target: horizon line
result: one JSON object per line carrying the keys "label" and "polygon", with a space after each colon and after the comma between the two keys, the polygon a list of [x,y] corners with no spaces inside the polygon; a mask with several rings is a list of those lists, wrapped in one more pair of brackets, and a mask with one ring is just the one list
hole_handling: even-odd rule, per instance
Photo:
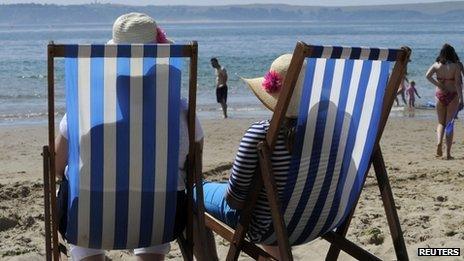
{"label": "horizon line", "polygon": [[86,3],[74,4],[67,4],[45,3],[30,2],[18,3],[14,3],[0,4],[0,6],[19,5],[29,5],[70,6],[93,5],[111,5],[118,6],[141,7],[155,6],[164,7],[169,7],[173,6],[182,7],[216,7],[239,6],[278,6],[301,7],[330,8],[339,8],[362,7],[371,7],[394,6],[421,5],[421,4],[428,5],[434,4],[455,3],[463,3],[464,0],[454,1],[447,0],[449,1],[423,2],[402,3],[390,4],[370,4],[348,5],[304,5],[281,3],[260,3],[238,4],[223,4],[201,5],[172,4],[163,4],[159,5],[155,4],[128,4],[110,3],[102,1],[98,1]]}

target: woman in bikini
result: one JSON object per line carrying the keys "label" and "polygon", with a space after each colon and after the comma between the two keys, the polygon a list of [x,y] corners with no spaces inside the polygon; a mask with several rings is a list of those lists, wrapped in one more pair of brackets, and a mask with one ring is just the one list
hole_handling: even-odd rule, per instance
{"label": "woman in bikini", "polygon": [[[462,82],[461,71],[459,59],[453,47],[448,44],[444,44],[436,61],[429,69],[426,74],[427,79],[436,86],[436,107],[438,119],[437,134],[437,143],[436,156],[440,158],[443,154],[442,147],[442,142],[444,134],[444,128],[455,116],[459,108],[462,107]],[[447,134],[445,138],[446,142],[446,159],[453,159],[450,152],[453,139],[453,132]]]}

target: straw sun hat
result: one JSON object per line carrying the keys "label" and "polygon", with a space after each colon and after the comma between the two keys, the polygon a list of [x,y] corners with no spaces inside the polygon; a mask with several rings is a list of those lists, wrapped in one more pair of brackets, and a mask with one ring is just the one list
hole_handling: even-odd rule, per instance
{"label": "straw sun hat", "polygon": [[[292,54],[284,54],[275,59],[271,65],[269,72],[263,77],[254,78],[252,79],[242,78],[260,101],[269,109],[273,111],[277,103],[277,101],[282,90],[282,86],[289,66],[292,58]],[[289,106],[287,110],[286,117],[293,118],[298,118],[299,105],[302,87],[304,79],[304,74],[306,66],[306,61],[305,61],[300,72]]]}
{"label": "straw sun hat", "polygon": [[146,44],[151,43],[172,43],[172,41],[166,38],[165,32],[157,25],[154,19],[149,16],[145,14],[141,13],[132,12],[127,14],[122,15],[117,18],[113,25],[112,38],[107,44],[142,43]]}

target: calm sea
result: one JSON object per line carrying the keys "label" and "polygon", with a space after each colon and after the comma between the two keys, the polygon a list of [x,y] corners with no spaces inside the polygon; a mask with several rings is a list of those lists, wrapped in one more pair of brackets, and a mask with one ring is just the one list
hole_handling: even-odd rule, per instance
{"label": "calm sea", "polygon": [[[219,106],[215,103],[214,73],[209,63],[210,57],[218,57],[219,61],[229,72],[229,103],[231,117],[241,117],[252,114],[268,114],[237,76],[252,77],[262,76],[276,57],[283,53],[292,52],[296,42],[300,40],[314,44],[391,47],[409,46],[413,49],[412,60],[409,67],[409,78],[416,81],[418,90],[422,97],[418,101],[421,106],[433,101],[434,87],[425,81],[424,75],[427,69],[433,62],[442,44],[447,42],[455,46],[459,54],[463,55],[464,43],[464,23],[410,22],[385,21],[381,22],[352,23],[328,22],[211,22],[179,23],[159,23],[167,32],[169,37],[178,42],[193,40],[199,41],[198,106],[201,117],[220,117]],[[44,122],[46,114],[46,45],[51,39],[58,43],[104,43],[111,38],[111,24],[100,24],[98,25],[66,25],[44,26],[40,25],[18,26],[0,26],[0,124],[33,123]],[[63,61],[58,61],[56,77],[57,83],[57,106],[59,115],[65,112],[63,82]],[[184,86],[183,93],[187,94]]]}

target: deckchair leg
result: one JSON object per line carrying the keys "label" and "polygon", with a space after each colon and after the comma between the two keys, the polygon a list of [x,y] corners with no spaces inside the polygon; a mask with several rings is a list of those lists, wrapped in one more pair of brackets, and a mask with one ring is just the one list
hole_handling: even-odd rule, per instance
{"label": "deckchair leg", "polygon": [[252,218],[252,212],[257,201],[260,192],[263,186],[263,182],[261,178],[260,171],[258,168],[257,170],[258,173],[255,173],[251,186],[250,194],[247,199],[247,203],[245,207],[242,211],[240,217],[239,223],[236,227],[232,242],[230,242],[230,247],[227,256],[226,260],[229,261],[237,260],[240,253],[245,236]]}
{"label": "deckchair leg", "polygon": [[196,192],[196,198],[194,222],[194,253],[197,260],[218,260],[217,253],[215,246],[214,236],[210,230],[208,235],[207,229],[205,222],[205,213],[204,200],[203,187],[202,164],[202,149],[203,145],[198,142],[195,145],[195,168],[194,172]]}
{"label": "deckchair leg", "polygon": [[[383,157],[380,147],[374,150],[373,157],[373,163],[376,176],[388,222],[396,254],[398,260],[409,260],[405,243],[394,201]],[[345,237],[352,219],[356,205],[346,220],[335,232],[337,234],[343,237]],[[326,260],[337,260],[340,252],[340,250],[335,244],[331,244]]]}
{"label": "deckchair leg", "polygon": [[329,232],[324,235],[321,237],[328,241],[332,243],[332,245],[336,245],[341,249],[353,257],[359,260],[374,261],[380,261],[382,260],[378,258],[364,249],[350,241],[344,237],[334,232]]}
{"label": "deckchair leg", "polygon": [[[187,187],[187,225],[185,231],[186,234],[184,240],[185,238],[185,240],[181,242],[184,244],[184,260],[193,260],[193,212],[193,196],[192,189],[189,184]],[[188,182],[186,183],[190,184],[192,183]],[[189,179],[188,177],[187,180]]]}
{"label": "deckchair leg", "polygon": [[[338,227],[334,233],[341,237],[345,238],[346,235],[354,213],[357,203],[356,203],[346,220]],[[326,259],[328,261],[333,261],[338,259],[341,250],[336,244],[332,243],[331,244],[329,250],[327,254]]]}
{"label": "deckchair leg", "polygon": [[182,234],[177,238],[177,242],[181,251],[182,255],[185,261],[186,260],[187,260],[189,256],[188,251],[188,247],[187,242],[183,234]]}
{"label": "deckchair leg", "polygon": [[397,212],[391,188],[387,174],[383,157],[381,151],[380,146],[374,151],[373,158],[373,163],[376,175],[377,180],[381,195],[389,226],[396,254],[398,260],[409,260],[406,247]]}
{"label": "deckchair leg", "polygon": [[50,187],[49,180],[50,182],[49,161],[49,151],[48,146],[43,146],[42,156],[43,158],[43,168],[44,190],[44,208],[45,230],[45,240],[46,260],[51,261],[52,257],[51,250],[51,240],[50,217]]}

